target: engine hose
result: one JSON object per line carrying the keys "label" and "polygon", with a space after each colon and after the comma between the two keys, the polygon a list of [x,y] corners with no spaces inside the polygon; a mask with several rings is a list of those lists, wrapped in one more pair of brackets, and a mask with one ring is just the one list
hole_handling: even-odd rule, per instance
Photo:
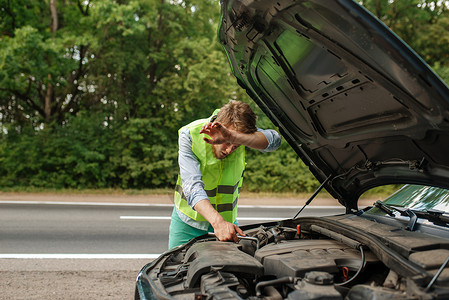
{"label": "engine hose", "polygon": [[256,285],[256,296],[260,297],[262,293],[261,292],[262,288],[266,287],[264,286],[275,285],[285,283],[293,283],[295,282],[295,278],[293,277],[287,276],[289,277],[284,277],[272,280],[260,282]]}
{"label": "engine hose", "polygon": [[345,285],[351,282],[355,279],[357,278],[357,277],[363,269],[365,265],[365,254],[362,246],[358,247],[361,253],[361,263],[359,268],[356,273],[356,274],[346,281],[341,283],[337,283],[334,285],[341,286]]}

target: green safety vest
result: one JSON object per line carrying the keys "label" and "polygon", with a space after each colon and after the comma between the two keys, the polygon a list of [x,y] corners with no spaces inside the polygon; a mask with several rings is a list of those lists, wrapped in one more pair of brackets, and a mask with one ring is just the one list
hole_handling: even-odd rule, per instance
{"label": "green safety vest", "polygon": [[[204,141],[205,134],[198,134],[203,125],[210,122],[211,118],[207,119],[201,119],[193,122],[183,127],[179,131],[186,127],[188,128],[192,139],[192,150],[194,154],[200,162],[200,168],[204,184],[204,188],[211,204],[224,219],[229,222],[234,223],[237,217],[237,204],[239,195],[243,180],[243,172],[245,168],[245,147],[241,146],[228,156],[221,160],[215,158],[212,151],[212,146]],[[192,219],[198,221],[206,221],[204,217],[196,211],[190,207],[182,190],[182,181],[179,175],[178,176],[174,199],[177,209]]]}

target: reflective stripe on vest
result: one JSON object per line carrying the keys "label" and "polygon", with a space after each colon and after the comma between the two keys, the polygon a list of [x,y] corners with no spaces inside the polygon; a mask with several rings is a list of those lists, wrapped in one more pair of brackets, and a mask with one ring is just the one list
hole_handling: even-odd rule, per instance
{"label": "reflective stripe on vest", "polygon": [[[220,214],[220,212],[231,211],[237,206],[238,201],[238,197],[232,202],[234,203],[230,203],[214,205],[214,207]],[[182,199],[187,201],[187,200],[184,193],[183,194],[182,186],[176,184],[175,191],[180,194]],[[216,194],[214,189],[214,191],[206,190],[206,194],[210,197],[214,197]],[[229,189],[234,187],[226,186],[222,186],[222,188]],[[240,188],[238,188],[238,193],[240,193]],[[220,190],[220,187],[218,187],[218,190]],[[233,192],[231,193],[227,193],[229,194],[233,194]]]}
{"label": "reflective stripe on vest", "polygon": [[[245,148],[242,146],[237,149],[225,159],[219,160],[213,157],[212,146],[203,141],[204,134],[199,134],[200,129],[205,123],[209,122],[209,119],[202,119],[185,126],[189,129],[192,140],[192,150],[199,161],[205,190],[211,204],[223,217],[228,222],[235,222],[237,215],[237,208],[238,198],[243,180],[243,173],[245,166]],[[182,182],[179,174],[175,191],[175,205],[184,214],[197,221],[206,221],[201,215],[190,207],[182,190]]]}

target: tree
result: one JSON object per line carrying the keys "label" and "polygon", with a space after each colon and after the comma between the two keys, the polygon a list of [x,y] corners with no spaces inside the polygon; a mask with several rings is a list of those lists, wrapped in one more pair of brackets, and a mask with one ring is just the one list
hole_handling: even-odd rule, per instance
{"label": "tree", "polygon": [[14,122],[20,125],[30,124],[35,127],[40,127],[44,123],[55,121],[60,124],[64,121],[66,113],[73,113],[73,103],[79,101],[79,92],[83,84],[81,79],[87,70],[82,62],[86,54],[83,50],[83,45],[77,47],[78,41],[77,33],[82,30],[70,25],[70,22],[63,13],[69,6],[77,12],[77,17],[81,19],[82,15],[80,8],[70,1],[62,2],[58,12],[56,0],[51,0],[47,3],[40,1],[3,1],[2,10],[4,17],[1,27],[2,36],[0,38],[0,110],[3,123]]}
{"label": "tree", "polygon": [[[33,126],[54,121],[63,125],[67,114],[75,115],[81,110],[108,110],[115,118],[153,117],[167,114],[166,119],[180,121],[180,112],[192,116],[193,109],[208,109],[232,97],[237,88],[234,79],[230,76],[224,53],[216,40],[216,28],[219,10],[219,2],[212,0],[181,1],[175,2],[162,0],[96,1],[62,1],[50,0],[44,5],[31,0],[10,1],[1,0],[3,5],[2,13],[5,19],[1,24],[0,69],[0,87],[2,122],[18,121],[22,123],[31,122]],[[25,6],[37,13],[31,14],[21,8]]]}
{"label": "tree", "polygon": [[[25,185],[52,187],[107,187],[144,188],[172,186],[176,175],[177,129],[195,119],[205,117],[230,99],[237,99],[249,102],[258,112],[263,128],[274,127],[237,85],[232,75],[224,52],[216,39],[216,30],[219,17],[219,0],[44,0],[0,0],[0,186]],[[421,0],[366,0],[360,2],[380,18],[411,46],[445,79],[449,82],[449,16],[446,2]],[[317,183],[307,171],[302,171],[294,180],[290,177],[292,168],[304,170],[304,166],[284,142],[281,150],[260,159],[256,151],[248,151],[248,173],[253,177],[266,181],[263,188],[277,191],[285,187],[299,186],[303,189],[312,189]],[[248,180],[244,187],[253,190],[260,188],[260,184]],[[251,167],[251,160],[264,162],[265,168]]]}
{"label": "tree", "polygon": [[[115,151],[101,154],[114,163],[107,180],[108,184],[125,187],[144,187],[170,184],[176,169],[176,148],[178,128],[196,118],[205,117],[229,99],[237,97],[242,93],[230,74],[225,55],[216,39],[219,5],[217,0],[176,1],[156,0],[93,1],[57,0],[38,1],[24,0],[12,1],[0,0],[2,19],[0,26],[0,124],[10,137],[5,136],[5,143],[30,143],[35,139],[35,150],[44,147],[40,140],[52,140],[49,136],[64,132],[65,146],[78,139],[75,130],[83,121],[91,125],[93,137],[105,134],[105,128],[114,132],[109,135]],[[77,166],[93,164],[84,156],[73,156],[78,158]],[[96,182],[84,172],[91,181],[77,177],[77,182]],[[91,149],[92,140],[84,139],[85,148]],[[45,162],[47,152],[42,150],[40,154]],[[13,152],[4,156],[14,160]],[[63,152],[57,152],[52,162]],[[104,178],[98,181],[99,186],[104,183]],[[36,176],[31,169],[28,176]],[[69,162],[67,168],[74,167]]]}
{"label": "tree", "polygon": [[374,14],[405,41],[414,50],[447,82],[449,82],[449,5],[447,1],[409,0],[367,0],[359,2]]}

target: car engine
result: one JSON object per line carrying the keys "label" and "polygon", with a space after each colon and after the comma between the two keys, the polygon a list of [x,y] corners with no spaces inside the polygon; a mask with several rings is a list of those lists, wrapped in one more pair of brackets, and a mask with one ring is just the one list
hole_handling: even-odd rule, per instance
{"label": "car engine", "polygon": [[[431,297],[422,287],[428,279],[425,274],[427,270],[438,267],[429,265],[429,259],[414,258],[415,264],[420,262],[416,275],[405,275],[408,269],[400,266],[395,272],[394,259],[388,258],[388,253],[382,258],[382,251],[377,250],[373,251],[361,242],[319,224],[286,222],[271,226],[262,225],[246,230],[239,243],[217,241],[213,235],[199,237],[171,251],[160,260],[153,263],[147,274],[153,295],[158,298],[201,299],[362,299],[429,299],[449,297],[449,289],[441,288]],[[421,257],[432,255],[444,256],[449,254],[447,249],[436,249],[422,252]],[[439,286],[447,286],[449,279],[448,272],[438,278]],[[439,242],[430,240],[429,244]],[[418,275],[420,269],[424,273]]]}

